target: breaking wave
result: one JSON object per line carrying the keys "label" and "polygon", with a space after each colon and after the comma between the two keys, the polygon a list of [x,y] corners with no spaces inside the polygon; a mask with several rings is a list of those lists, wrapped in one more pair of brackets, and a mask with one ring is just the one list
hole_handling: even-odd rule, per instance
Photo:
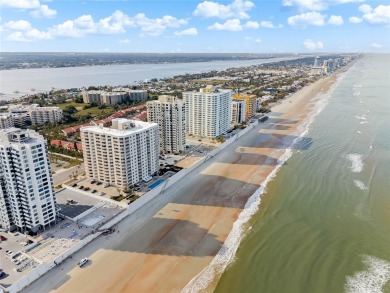
{"label": "breaking wave", "polygon": [[325,99],[319,101],[317,105],[317,111],[312,114],[298,130],[302,131],[298,137],[294,139],[290,146],[287,146],[285,151],[278,160],[279,164],[275,168],[261,184],[259,188],[255,192],[248,200],[243,210],[240,214],[238,218],[234,223],[232,229],[221,248],[208,266],[205,268],[196,276],[182,289],[181,293],[192,293],[204,290],[209,286],[216,276],[222,274],[226,268],[234,259],[237,250],[247,230],[245,226],[252,217],[258,210],[261,202],[261,197],[264,192],[267,185],[276,175],[279,169],[293,154],[292,148],[295,144],[299,144],[301,139],[309,133],[310,126],[318,114],[324,109],[327,104],[332,92],[342,77],[341,77],[330,90]]}
{"label": "breaking wave", "polygon": [[362,181],[358,180],[354,180],[354,182],[355,186],[359,188],[359,189],[364,191],[367,190],[368,190],[368,186],[367,188],[364,183]]}
{"label": "breaking wave", "polygon": [[361,271],[356,273],[352,276],[347,277],[347,282],[345,288],[347,293],[383,293],[383,289],[386,284],[390,279],[390,263],[384,260],[371,256],[364,256],[363,263],[369,268],[365,271]]}
{"label": "breaking wave", "polygon": [[363,169],[364,165],[363,160],[362,162],[363,155],[354,153],[350,154],[348,154],[347,153],[346,158],[351,161],[352,164],[350,168],[352,172],[356,173],[360,173]]}

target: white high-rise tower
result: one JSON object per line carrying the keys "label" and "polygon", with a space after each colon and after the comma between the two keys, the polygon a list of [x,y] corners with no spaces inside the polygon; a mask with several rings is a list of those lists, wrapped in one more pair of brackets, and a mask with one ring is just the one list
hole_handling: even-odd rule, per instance
{"label": "white high-rise tower", "polygon": [[231,121],[231,104],[232,90],[225,90],[217,89],[211,86],[209,86],[197,92],[183,92],[183,98],[186,104],[186,132],[190,135],[213,138],[225,133],[229,130]]}
{"label": "white high-rise tower", "polygon": [[186,139],[185,136],[185,103],[181,100],[172,96],[164,95],[159,97],[159,100],[147,102],[147,108],[148,122],[153,122],[159,124],[160,144],[160,151],[164,153],[179,153],[185,150]]}
{"label": "white high-rise tower", "polygon": [[47,150],[45,141],[43,137],[34,131],[15,128],[0,129],[0,222],[3,228],[10,230],[17,229],[22,232],[30,231],[35,232],[46,227],[55,222],[57,214],[53,188],[50,163],[47,154]]}

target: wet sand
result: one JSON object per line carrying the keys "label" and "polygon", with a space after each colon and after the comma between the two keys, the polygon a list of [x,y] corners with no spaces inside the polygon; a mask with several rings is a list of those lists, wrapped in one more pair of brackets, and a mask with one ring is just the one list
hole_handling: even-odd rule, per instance
{"label": "wet sand", "polygon": [[[247,200],[278,163],[278,158],[285,152],[285,145],[296,138],[297,128],[312,110],[318,92],[325,93],[336,80],[336,76],[330,76],[306,87],[274,107],[267,123],[261,123],[237,141],[162,194],[155,200],[121,222],[117,228],[119,232],[106,237],[99,237],[59,267],[51,271],[27,288],[25,292],[94,292],[180,292],[186,284],[207,266],[222,246],[239,214],[244,207]],[[91,261],[85,268],[78,268],[76,264],[82,257],[88,257]]]}

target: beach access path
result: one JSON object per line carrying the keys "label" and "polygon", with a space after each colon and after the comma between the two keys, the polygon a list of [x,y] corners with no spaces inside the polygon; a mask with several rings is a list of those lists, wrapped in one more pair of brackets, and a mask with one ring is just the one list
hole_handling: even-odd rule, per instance
{"label": "beach access path", "polygon": [[[320,98],[317,93],[326,93],[337,78],[334,74],[309,85],[274,107],[269,120],[265,123],[260,123],[246,134],[153,200],[122,221],[115,228],[119,231],[107,236],[97,238],[58,267],[50,271],[24,290],[24,292],[76,292],[80,293],[117,292],[180,292],[188,282],[209,265],[215,255],[219,251],[248,199],[259,187],[264,180],[280,162],[278,158],[284,153],[286,148],[298,135],[298,128],[301,124],[315,108],[315,104]],[[293,148],[304,150],[311,145],[310,137],[305,137],[303,146],[299,144]],[[91,260],[85,267],[79,268],[76,264],[85,256]]]}

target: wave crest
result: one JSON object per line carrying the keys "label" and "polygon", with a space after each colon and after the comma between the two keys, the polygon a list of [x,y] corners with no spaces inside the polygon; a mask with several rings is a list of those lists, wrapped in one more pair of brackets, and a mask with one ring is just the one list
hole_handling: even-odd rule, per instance
{"label": "wave crest", "polygon": [[[181,293],[192,293],[207,289],[207,288],[218,274],[219,276],[234,259],[237,250],[240,244],[242,239],[245,235],[246,229],[245,225],[258,210],[261,201],[261,197],[265,190],[266,186],[275,176],[281,166],[292,156],[293,152],[291,147],[300,142],[303,137],[308,134],[311,125],[318,114],[324,109],[328,102],[331,95],[328,95],[325,99],[319,101],[317,111],[306,120],[298,129],[301,133],[300,134],[285,151],[278,160],[280,163],[268,176],[261,184],[259,188],[255,192],[248,200],[243,210],[240,214],[238,218],[234,223],[231,231],[225,241],[222,247],[208,266],[206,267],[196,276],[182,289]],[[333,88],[327,93],[330,93],[335,89]],[[338,81],[340,82],[341,77]]]}
{"label": "wave crest", "polygon": [[363,160],[362,162],[363,155],[354,153],[350,154],[348,154],[347,153],[346,158],[351,161],[352,164],[350,168],[352,172],[356,173],[360,173],[363,169],[364,165]]}
{"label": "wave crest", "polygon": [[358,180],[354,180],[354,182],[355,186],[359,188],[359,189],[364,191],[369,189],[367,188],[369,187],[365,186],[365,185],[362,181]]}
{"label": "wave crest", "polygon": [[365,271],[361,271],[356,273],[352,276],[347,277],[347,282],[345,288],[347,293],[382,293],[383,288],[390,279],[390,263],[384,260],[371,256],[364,256],[363,263],[367,265],[368,269]]}

